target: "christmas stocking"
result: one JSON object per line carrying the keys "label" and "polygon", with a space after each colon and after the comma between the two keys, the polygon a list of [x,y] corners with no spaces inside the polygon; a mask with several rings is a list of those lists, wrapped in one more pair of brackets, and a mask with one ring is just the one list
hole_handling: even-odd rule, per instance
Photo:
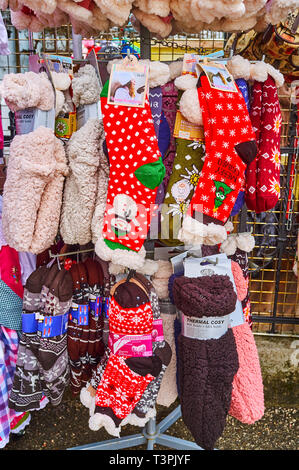
{"label": "christmas stocking", "polygon": [[105,260],[124,265],[130,268],[137,269],[144,264],[145,252],[143,245],[146,238],[154,206],[157,188],[162,181],[165,174],[165,169],[158,146],[154,128],[148,99],[146,99],[144,108],[109,105],[107,101],[107,95],[108,83],[103,88],[101,96],[101,103],[106,140],[109,155],[110,169],[108,190],[102,237],[97,241],[95,249],[99,257]]}
{"label": "christmas stocking", "polygon": [[142,274],[136,273],[133,277],[145,287],[149,295],[150,300],[153,312],[153,329],[152,333],[153,343],[153,354],[161,359],[162,365],[161,371],[157,377],[149,383],[144,393],[129,416],[122,421],[121,425],[130,424],[143,427],[150,418],[156,416],[156,402],[161,383],[172,356],[172,352],[168,343],[164,340],[163,327],[161,316],[158,296],[151,282],[146,279]]}
{"label": "christmas stocking", "polygon": [[[244,179],[245,168],[256,156],[257,148],[254,135],[245,101],[237,86],[235,91],[220,91],[212,87],[207,76],[202,72],[198,82],[198,97],[202,112],[205,135],[206,157],[196,190],[191,201],[189,214],[193,215],[198,219],[200,214],[208,220],[222,223],[226,222],[236,201]],[[186,217],[183,223],[183,230],[185,224],[190,225],[190,217]],[[202,227],[198,220],[196,226]]]}
{"label": "christmas stocking", "polygon": [[108,433],[118,436],[120,431],[119,425],[124,418],[131,413],[137,403],[140,399],[149,383],[160,373],[162,365],[161,359],[152,355],[152,344],[151,335],[153,328],[153,314],[148,295],[145,290],[133,282],[127,281],[116,285],[111,299],[109,311],[110,342],[111,354],[96,393],[96,406],[94,415],[89,419],[89,427],[93,430],[99,430],[103,425]]}
{"label": "christmas stocking", "polygon": [[282,119],[276,84],[274,78],[268,74],[267,80],[263,83],[256,81],[253,84],[251,112],[251,121],[255,132],[258,145],[258,156],[249,166],[247,173],[246,184],[246,204],[249,209],[258,213],[267,211],[275,207],[280,195],[280,147],[281,125]]}
{"label": "christmas stocking", "polygon": [[161,213],[161,233],[160,238],[162,242],[168,245],[176,245],[180,244],[178,237],[178,233],[181,226],[181,221],[187,211],[188,206],[191,200],[199,179],[200,173],[204,163],[205,153],[204,141],[194,141],[178,138],[176,140],[176,153],[173,165],[173,169],[169,181]]}

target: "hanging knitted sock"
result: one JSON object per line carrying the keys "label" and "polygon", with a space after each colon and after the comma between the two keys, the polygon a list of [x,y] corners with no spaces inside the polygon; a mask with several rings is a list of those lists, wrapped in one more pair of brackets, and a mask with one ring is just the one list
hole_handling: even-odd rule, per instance
{"label": "hanging knitted sock", "polygon": [[[206,157],[197,186],[190,205],[190,214],[194,215],[198,212],[222,223],[227,221],[238,195],[244,179],[244,174],[247,164],[255,158],[257,149],[254,134],[244,99],[237,87],[235,92],[220,91],[211,87],[207,76],[202,72],[198,82],[198,96],[202,112],[205,135]],[[190,223],[186,216],[183,226],[186,220]]]}
{"label": "hanging knitted sock", "polygon": [[75,395],[79,393],[82,386],[82,374],[83,364],[81,358],[83,362],[87,362],[87,348],[89,331],[88,326],[89,316],[88,312],[89,302],[88,294],[81,286],[81,274],[83,278],[82,281],[85,285],[87,281],[86,271],[83,266],[79,272],[78,264],[73,264],[69,272],[70,272],[73,282],[73,296],[67,333],[67,345],[70,363],[70,371],[71,375],[70,382],[72,393]]}
{"label": "hanging knitted sock", "polygon": [[[132,411],[144,392],[148,384],[160,373],[162,365],[160,358],[154,356],[142,357],[130,357],[126,351],[126,355],[120,356],[121,351],[117,349],[116,354],[112,353],[109,358],[107,365],[97,390],[95,414],[89,419],[89,425],[92,430],[97,430],[103,425],[107,432],[113,435],[119,435],[119,426],[122,420]],[[152,308],[145,290],[134,283],[126,281],[116,285],[110,304],[109,313],[109,324],[111,337],[112,351],[115,346],[114,340],[118,339],[120,335],[130,335],[130,339],[135,335],[145,335],[152,332],[153,318]],[[132,344],[132,351],[139,351],[140,347]],[[152,350],[147,352],[152,355]]]}
{"label": "hanging knitted sock", "polygon": [[171,246],[181,244],[178,239],[178,233],[181,226],[182,219],[186,213],[199,179],[200,173],[204,163],[205,152],[204,141],[191,141],[184,139],[176,138],[176,154],[174,159],[173,168],[167,187],[164,202],[162,206],[161,217],[161,229],[160,240],[164,243]]}
{"label": "hanging knitted sock", "polygon": [[159,138],[159,130],[161,118],[162,108],[162,91],[160,86],[156,86],[158,87],[150,88],[149,91],[149,100],[152,118],[156,137]]}
{"label": "hanging knitted sock", "polygon": [[[250,101],[248,85],[246,80],[242,78],[238,78],[235,80],[238,87],[242,94],[246,104],[248,112],[250,113]],[[239,193],[236,201],[232,210],[231,215],[232,217],[238,214],[243,206],[245,202],[245,183],[246,177],[242,185],[241,189]]]}
{"label": "hanging knitted sock", "polygon": [[47,333],[43,332],[40,341],[38,352],[38,359],[40,370],[44,380],[44,393],[54,407],[61,403],[65,389],[68,384],[70,374],[67,347],[67,338],[66,327],[62,328],[67,324],[69,310],[71,305],[72,295],[72,278],[68,270],[61,269],[49,287],[49,290],[45,304],[44,311],[44,316],[59,316],[66,319],[61,323],[61,329],[62,333],[54,336],[47,337]]}
{"label": "hanging knitted sock", "polygon": [[249,165],[248,176],[246,183],[246,203],[249,209],[259,213],[267,211],[274,208],[279,199],[280,193],[280,147],[281,125],[282,118],[276,84],[274,78],[269,74],[267,80],[263,83],[255,81],[253,87],[253,102],[251,110],[251,118],[253,126],[258,144],[258,155],[256,161]]}
{"label": "hanging knitted sock", "polygon": [[[173,285],[173,293],[175,304],[184,316],[182,320],[182,333],[178,339],[179,351],[179,357],[178,371],[182,417],[184,422],[192,434],[197,444],[206,449],[213,449],[216,441],[222,434],[230,405],[233,379],[239,367],[236,346],[232,330],[228,328],[229,316],[235,309],[237,297],[232,283],[227,275],[212,275],[195,278],[188,278],[184,276],[176,278]],[[214,316],[214,320],[226,322],[226,327],[216,334],[209,329],[205,330],[203,337],[195,335],[188,328],[189,316],[198,319],[205,317],[206,323]]]}
{"label": "hanging knitted sock", "polygon": [[165,171],[154,130],[149,103],[147,98],[144,108],[139,109],[132,107],[118,106],[107,104],[108,83],[103,89],[101,96],[102,113],[109,156],[110,167],[109,184],[102,236],[96,243],[96,252],[100,258],[130,267],[134,269],[143,266],[145,253],[143,246],[148,230],[155,200],[157,188],[163,179]]}
{"label": "hanging knitted sock", "polygon": [[161,359],[162,364],[162,368],[160,373],[154,380],[150,382],[141,398],[136,405],[132,412],[121,424],[121,426],[128,424],[137,425],[143,427],[149,419],[155,416],[156,412],[155,407],[158,394],[163,377],[172,357],[172,352],[168,343],[164,340],[163,329],[158,296],[154,289],[152,284],[142,274],[136,273],[134,276],[148,291],[153,313],[153,330],[152,334],[153,340],[153,354]]}
{"label": "hanging knitted sock", "polygon": [[249,280],[248,253],[252,251],[255,245],[255,238],[248,231],[243,233],[233,234],[228,235],[228,238],[221,244],[220,248],[220,252],[226,253],[229,258],[237,263],[240,267],[247,284],[247,293],[245,297],[242,301],[243,314],[245,320],[249,325],[251,329],[252,327],[251,305],[250,303]]}
{"label": "hanging knitted sock", "polygon": [[[16,368],[14,376],[13,385],[10,393],[9,402],[9,407],[17,411],[28,411],[40,408],[40,401],[43,397],[43,393],[39,374],[39,370],[36,356],[32,350],[30,345],[37,333],[28,333],[24,332],[24,325],[28,322],[24,321],[20,338]],[[34,271],[28,278],[24,287],[23,306],[23,316],[40,311],[40,299],[42,286],[49,270],[45,265]],[[32,388],[31,384],[35,385]]]}
{"label": "hanging knitted sock", "polygon": [[171,138],[167,154],[163,160],[166,169],[166,173],[163,182],[164,190],[166,190],[168,183],[172,170],[176,147],[175,138],[174,139],[173,134],[175,123],[177,110],[178,90],[175,85],[173,80],[162,86],[162,109],[169,125]]}
{"label": "hanging knitted sock", "polygon": [[103,274],[99,263],[95,260],[88,258],[84,263],[87,271],[89,290],[89,304],[90,308],[89,321],[89,332],[88,347],[87,351],[89,359],[90,369],[90,376],[87,380],[91,380],[92,372],[96,367],[104,353],[104,345],[102,341],[103,320],[102,309],[103,283]]}

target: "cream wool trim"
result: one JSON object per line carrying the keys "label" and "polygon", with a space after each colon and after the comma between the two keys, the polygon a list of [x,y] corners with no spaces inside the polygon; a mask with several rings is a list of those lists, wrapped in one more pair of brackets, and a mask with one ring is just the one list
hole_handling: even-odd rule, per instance
{"label": "cream wool trim", "polygon": [[249,232],[243,232],[245,233],[232,234],[228,235],[227,239],[221,244],[220,248],[220,252],[224,253],[228,256],[235,254],[236,250],[239,249],[247,253],[251,252],[255,245],[255,239],[253,235]]}
{"label": "cream wool trim", "polygon": [[104,427],[107,433],[111,435],[116,437],[120,437],[120,431],[121,431],[120,427],[116,427],[114,422],[113,421],[109,416],[99,413],[94,413],[89,419],[89,428],[94,431],[97,431],[103,427]]}
{"label": "cream wool trim", "polygon": [[183,222],[182,227],[179,232],[178,236],[179,240],[189,245],[195,246],[204,244],[205,245],[215,245],[221,243],[227,239],[227,232],[225,227],[223,226],[212,223],[206,225],[194,219],[189,216],[186,216]]}
{"label": "cream wool trim", "polygon": [[143,246],[139,252],[129,251],[125,249],[118,249],[113,250],[108,247],[103,238],[99,238],[96,243],[95,247],[95,251],[99,258],[105,261],[112,261],[112,263],[124,265],[130,269],[134,269],[137,270],[143,267],[145,260],[146,252]]}
{"label": "cream wool trim", "polygon": [[[158,262],[149,259],[145,259],[144,265],[140,268],[137,271],[137,272],[145,275],[152,276],[157,272],[158,268]],[[109,263],[109,273],[115,275],[125,273],[126,267],[127,266],[122,265],[118,265],[113,263]]]}
{"label": "cream wool trim", "polygon": [[143,427],[146,425],[149,420],[156,417],[156,410],[157,409],[153,408],[149,410],[148,411],[143,419],[139,417],[134,413],[129,414],[120,424],[120,428],[126,425],[130,425],[134,426]]}

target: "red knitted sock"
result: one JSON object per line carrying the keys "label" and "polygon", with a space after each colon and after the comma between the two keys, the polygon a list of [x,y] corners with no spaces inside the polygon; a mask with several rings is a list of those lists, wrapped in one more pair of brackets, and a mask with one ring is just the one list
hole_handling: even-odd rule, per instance
{"label": "red knitted sock", "polygon": [[238,195],[244,179],[244,174],[247,164],[255,158],[257,149],[254,134],[244,98],[238,88],[233,92],[222,91],[212,88],[206,75],[202,73],[198,82],[198,97],[202,111],[205,134],[206,156],[203,168],[200,175],[197,187],[191,201],[191,210],[195,210],[197,204],[199,212],[223,222],[227,221]]}
{"label": "red knitted sock", "polygon": [[253,88],[253,103],[251,117],[258,145],[258,156],[249,166],[246,181],[246,203],[249,209],[259,213],[267,211],[275,207],[280,195],[280,148],[281,122],[282,118],[275,80],[269,74],[267,80],[263,83],[255,82]]}

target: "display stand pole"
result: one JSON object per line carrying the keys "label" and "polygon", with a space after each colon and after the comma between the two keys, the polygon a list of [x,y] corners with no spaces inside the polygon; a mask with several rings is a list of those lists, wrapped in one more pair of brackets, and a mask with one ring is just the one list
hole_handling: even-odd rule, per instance
{"label": "display stand pole", "polygon": [[172,426],[181,416],[181,407],[179,406],[158,424],[156,422],[155,418],[150,419],[143,430],[138,434],[123,437],[91,444],[88,444],[67,449],[68,450],[115,450],[126,449],[146,444],[147,446],[147,450],[154,450],[154,445],[159,445],[173,449],[180,450],[204,450],[193,442],[174,437],[168,434],[163,433]]}
{"label": "display stand pole", "polygon": [[[143,429],[137,434],[100,442],[69,448],[66,450],[114,450],[127,449],[141,445],[147,444],[147,450],[153,450],[155,445],[161,445],[172,449],[181,450],[204,450],[194,442],[188,441],[165,434],[163,433],[169,429],[181,416],[181,407],[179,406],[157,425],[156,418],[151,418]],[[140,47],[142,59],[151,59],[151,35],[148,29],[141,25],[140,33],[141,41]],[[73,41],[73,51],[75,59],[82,59],[82,40],[81,36],[72,33]],[[152,239],[149,244],[153,249],[154,244]]]}

